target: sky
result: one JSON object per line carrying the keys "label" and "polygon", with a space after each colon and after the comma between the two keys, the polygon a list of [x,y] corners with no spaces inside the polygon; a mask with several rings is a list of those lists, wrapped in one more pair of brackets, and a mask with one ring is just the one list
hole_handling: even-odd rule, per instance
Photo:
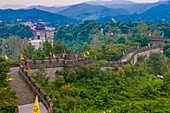
{"label": "sky", "polygon": [[[53,6],[60,6],[71,5],[80,3],[88,1],[95,1],[93,0],[0,0],[0,6],[2,6],[6,4],[11,5],[15,5],[17,4],[26,6],[37,5]],[[156,2],[159,0],[130,0],[128,1],[139,2]],[[103,0],[106,1],[108,0]]]}

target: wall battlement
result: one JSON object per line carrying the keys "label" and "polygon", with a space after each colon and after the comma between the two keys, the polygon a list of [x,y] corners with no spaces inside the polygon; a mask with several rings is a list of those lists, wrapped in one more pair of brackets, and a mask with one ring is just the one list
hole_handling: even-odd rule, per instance
{"label": "wall battlement", "polygon": [[[79,54],[77,60],[75,57],[75,53],[74,53],[69,56],[67,54],[64,56],[68,56],[64,59],[63,60],[62,55],[55,55],[58,57],[54,58],[51,57],[51,58],[46,57],[45,60],[37,60],[33,61],[29,60],[25,61],[21,61],[21,63],[26,69],[28,64],[31,68],[31,69],[35,69],[39,68],[39,67],[42,63],[45,68],[63,67],[64,67],[65,70],[70,70],[76,68],[74,67],[78,67],[82,64],[86,64],[85,65],[94,63],[95,62],[100,62],[95,60],[90,60],[89,57],[83,57],[82,58],[81,53],[76,53],[77,54]],[[152,50],[159,49],[159,51],[162,51],[162,49],[161,45],[154,45],[156,46],[152,46],[148,47],[148,46],[137,49],[134,49],[127,52],[126,53],[120,60],[116,61],[110,61],[106,62],[105,66],[108,67],[115,67],[116,65],[120,67],[122,67],[123,66],[121,65],[126,63],[122,60],[126,58],[127,58],[128,60],[129,58],[132,63],[133,59],[135,56],[136,55],[143,52]],[[146,54],[149,55],[149,52]],[[132,54],[130,57],[130,53]]]}

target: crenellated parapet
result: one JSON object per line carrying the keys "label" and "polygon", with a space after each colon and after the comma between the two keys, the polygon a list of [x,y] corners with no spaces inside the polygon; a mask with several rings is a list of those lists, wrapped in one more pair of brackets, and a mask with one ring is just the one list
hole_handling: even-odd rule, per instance
{"label": "crenellated parapet", "polygon": [[161,36],[150,36],[149,38],[149,42],[150,46],[156,46],[154,45],[158,46],[161,46],[162,50],[163,48],[163,37]]}
{"label": "crenellated parapet", "polygon": [[[26,69],[28,64],[31,68],[31,69],[35,69],[39,68],[40,65],[42,65],[46,68],[63,67],[64,67],[65,70],[70,70],[76,68],[74,67],[78,67],[82,64],[86,64],[84,65],[95,63],[99,61],[95,60],[90,60],[89,57],[82,57],[80,53],[78,51],[76,54],[76,52],[73,54],[71,55],[79,54],[79,57],[77,58],[73,58],[66,54],[67,57],[64,58],[59,55],[55,55],[58,57],[54,58],[50,58],[46,57],[45,60],[37,60],[33,61],[29,60],[25,61],[21,61],[21,63]],[[115,62],[111,61],[106,62],[105,67],[113,67],[117,65],[117,66],[121,67],[123,61],[123,63],[129,59],[130,59],[131,63],[134,59],[135,56],[135,64],[136,62],[136,56],[140,54],[143,54],[149,56],[150,52],[151,51],[155,52],[159,51],[163,52],[162,49],[161,45],[156,45],[154,46],[148,46],[136,49],[131,50],[127,52],[126,53],[120,60],[116,61]]]}

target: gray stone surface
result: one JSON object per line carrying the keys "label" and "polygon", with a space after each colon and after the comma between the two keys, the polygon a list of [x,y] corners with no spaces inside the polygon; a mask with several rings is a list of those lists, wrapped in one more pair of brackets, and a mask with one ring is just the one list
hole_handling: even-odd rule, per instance
{"label": "gray stone surface", "polygon": [[25,82],[23,77],[19,75],[18,71],[18,67],[12,67],[11,66],[10,71],[8,74],[9,76],[10,74],[13,79],[14,77],[14,80],[9,82],[11,87],[11,90],[16,92],[16,95],[18,98],[19,105],[23,105],[27,104],[34,103],[35,97],[32,91],[31,90],[30,86],[27,85],[26,80]]}
{"label": "gray stone surface", "polygon": [[[57,70],[62,71],[63,69],[63,67],[56,67],[52,68],[45,68],[45,72],[47,73],[46,76],[51,78],[48,80],[50,81],[56,81],[56,72]],[[38,69],[32,69],[32,72],[35,73],[36,73],[37,70],[38,72]]]}
{"label": "gray stone surface", "polygon": [[[35,103],[30,104],[18,106],[19,113],[32,113],[33,112],[33,108],[34,104]],[[48,113],[48,112],[44,105],[40,102],[39,101],[40,112],[43,113]]]}
{"label": "gray stone surface", "polygon": [[157,49],[150,50],[136,54],[134,57],[134,63],[132,60],[131,62],[134,66],[137,61],[137,56],[140,55],[144,55],[145,56],[146,55],[148,59],[150,55],[150,52],[163,52],[159,49],[161,48],[155,48]]}

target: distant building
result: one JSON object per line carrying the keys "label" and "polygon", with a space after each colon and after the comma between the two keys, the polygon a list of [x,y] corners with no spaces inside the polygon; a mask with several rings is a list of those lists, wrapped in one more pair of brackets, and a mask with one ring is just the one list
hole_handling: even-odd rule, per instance
{"label": "distant building", "polygon": [[30,41],[35,48],[36,49],[38,49],[39,48],[41,44],[39,43],[42,43],[46,40],[48,40],[52,42],[53,42],[54,34],[56,31],[52,31],[54,30],[54,28],[50,28],[45,26],[44,24],[40,23],[36,24],[34,24],[36,25],[32,27],[33,38],[34,39]]}
{"label": "distant building", "polygon": [[32,31],[34,40],[42,40],[53,39],[54,37],[54,32],[56,31],[51,31],[55,29],[51,28],[47,28],[46,30],[46,26],[43,24],[37,24],[35,28],[33,29],[36,29]]}
{"label": "distant building", "polygon": [[103,33],[104,29],[102,27],[101,29],[101,33]]}
{"label": "distant building", "polygon": [[110,37],[114,37],[114,33],[112,31],[108,31],[108,33],[107,33]]}

